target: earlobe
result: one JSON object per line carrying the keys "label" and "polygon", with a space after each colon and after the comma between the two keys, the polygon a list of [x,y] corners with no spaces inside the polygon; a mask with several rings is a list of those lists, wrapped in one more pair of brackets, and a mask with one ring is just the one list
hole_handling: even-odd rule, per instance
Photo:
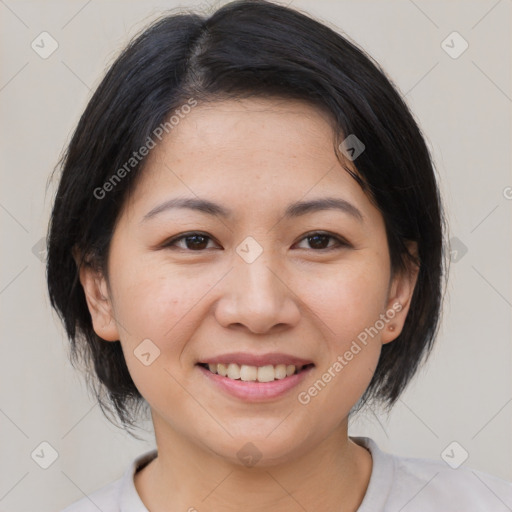
{"label": "earlobe", "polygon": [[[389,321],[382,333],[381,338],[382,345],[391,342],[399,336],[403,328],[410,306],[419,273],[419,265],[411,261],[405,270],[395,275],[392,281],[385,313]],[[418,262],[417,243],[412,241],[406,243],[409,251],[415,258]]]}
{"label": "earlobe", "polygon": [[119,341],[119,335],[113,312],[112,304],[105,278],[99,270],[95,269],[88,263],[82,263],[79,272],[80,281],[83,287],[94,330],[98,336],[107,341]]}

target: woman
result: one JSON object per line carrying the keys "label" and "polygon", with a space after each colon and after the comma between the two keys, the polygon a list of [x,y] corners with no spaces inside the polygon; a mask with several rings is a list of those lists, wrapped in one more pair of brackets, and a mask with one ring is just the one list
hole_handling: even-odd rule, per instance
{"label": "woman", "polygon": [[291,9],[258,0],[229,3],[206,19],[193,14],[168,16],[153,24],[128,46],[108,72],[84,112],[63,161],[62,175],[52,214],[48,245],[48,286],[52,304],[64,320],[75,358],[88,362],[102,408],[115,411],[125,428],[134,426],[140,408],[150,408],[158,448],[135,459],[121,479],[66,508],[66,512],[103,511],[235,510],[418,511],[461,510],[467,511],[510,510],[511,484],[463,468],[453,470],[442,462],[400,458],[382,452],[372,439],[348,437],[348,415],[372,400],[391,408],[428,354],[436,336],[441,307],[444,270],[444,220],[432,162],[418,125],[385,74],[359,49],[327,27]]}

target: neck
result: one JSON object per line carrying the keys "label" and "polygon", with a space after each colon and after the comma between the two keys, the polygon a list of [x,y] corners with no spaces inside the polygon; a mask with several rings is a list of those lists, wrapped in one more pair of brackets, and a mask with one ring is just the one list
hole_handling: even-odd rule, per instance
{"label": "neck", "polygon": [[346,422],[313,449],[283,463],[272,465],[246,467],[229,461],[197,445],[175,432],[163,432],[155,421],[155,431],[159,456],[135,475],[135,486],[144,504],[153,512],[168,511],[170,506],[174,510],[198,511],[204,509],[214,512],[227,512],[243,510],[250,512],[262,511],[283,512],[309,510],[322,510],[326,512],[355,512],[362,501],[368,485],[372,468],[371,454],[348,438]]}

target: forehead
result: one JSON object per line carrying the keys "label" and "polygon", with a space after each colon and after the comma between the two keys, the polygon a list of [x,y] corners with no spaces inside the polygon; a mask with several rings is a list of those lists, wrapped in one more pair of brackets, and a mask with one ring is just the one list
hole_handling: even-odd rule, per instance
{"label": "forehead", "polygon": [[358,208],[370,214],[373,207],[357,183],[342,166],[356,170],[351,161],[341,164],[335,154],[334,145],[335,141],[332,121],[326,113],[304,102],[293,100],[259,99],[230,100],[197,105],[175,125],[169,133],[150,153],[131,200],[131,208],[142,209],[176,196],[195,196],[209,199],[231,206],[231,210],[244,209],[262,210],[282,208],[282,204],[305,199],[337,195],[356,204]]}

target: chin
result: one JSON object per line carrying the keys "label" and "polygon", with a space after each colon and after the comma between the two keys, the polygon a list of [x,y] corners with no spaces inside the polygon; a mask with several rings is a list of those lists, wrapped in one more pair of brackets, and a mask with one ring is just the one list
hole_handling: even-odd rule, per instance
{"label": "chin", "polygon": [[276,427],[283,418],[273,421],[272,429],[246,429],[244,434],[223,437],[225,441],[222,445],[217,444],[213,445],[210,438],[207,444],[209,450],[228,463],[242,467],[251,468],[267,468],[291,462],[313,448],[316,444],[309,431],[293,432],[288,429],[283,428],[282,432],[277,432],[282,426]]}

